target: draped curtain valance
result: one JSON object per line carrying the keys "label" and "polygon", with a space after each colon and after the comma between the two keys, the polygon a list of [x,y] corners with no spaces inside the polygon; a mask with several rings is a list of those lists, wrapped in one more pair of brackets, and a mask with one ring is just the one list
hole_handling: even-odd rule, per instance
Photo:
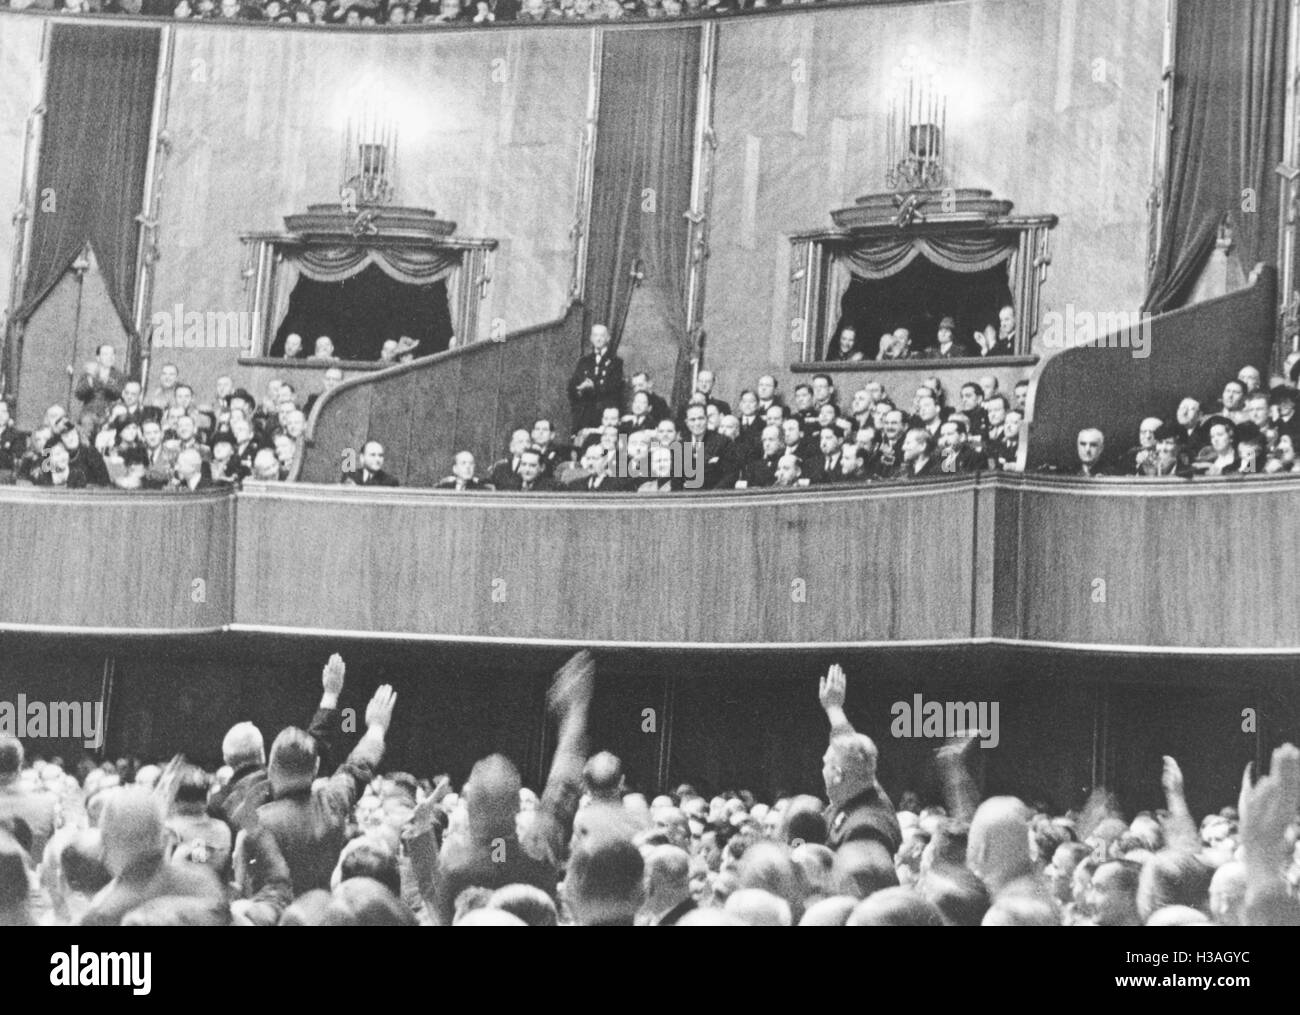
{"label": "draped curtain valance", "polygon": [[846,264],[854,276],[870,280],[881,280],[900,273],[920,255],[948,270],[966,273],[986,271],[1008,260],[1017,248],[1020,233],[986,233],[948,236],[885,236],[864,240],[844,254]]}
{"label": "draped curtain valance", "polygon": [[423,286],[447,279],[460,262],[462,251],[438,249],[346,246],[342,247],[314,247],[283,251],[284,257],[302,275],[317,282],[340,282],[355,276],[374,264],[394,280],[407,284]]}

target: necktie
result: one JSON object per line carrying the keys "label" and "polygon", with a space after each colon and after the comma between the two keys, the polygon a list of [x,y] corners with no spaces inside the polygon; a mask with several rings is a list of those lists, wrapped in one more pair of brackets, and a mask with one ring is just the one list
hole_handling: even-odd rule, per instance
{"label": "necktie", "polygon": [[589,479],[589,490],[596,490],[596,477],[594,476]]}
{"label": "necktie", "polygon": [[829,474],[832,470],[832,458],[828,455],[825,460],[824,472]]}

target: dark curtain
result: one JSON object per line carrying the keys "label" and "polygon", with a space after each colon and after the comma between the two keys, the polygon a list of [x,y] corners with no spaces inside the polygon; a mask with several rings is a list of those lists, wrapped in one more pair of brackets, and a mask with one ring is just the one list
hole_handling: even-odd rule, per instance
{"label": "dark curtain", "polygon": [[665,340],[678,350],[674,400],[688,374],[692,350],[685,317],[690,198],[699,54],[699,29],[690,28],[664,31],[604,33],[592,207],[587,253],[584,337],[593,323],[609,325],[615,350],[633,291],[632,271],[639,259],[643,285],[667,307]]}
{"label": "dark curtain", "polygon": [[51,33],[45,103],[47,110],[43,126],[31,248],[18,321],[29,318],[89,242],[95,254],[109,295],[127,333],[134,334],[133,303],[139,225],[135,218],[142,210],[160,37],[159,30],[54,24]]}
{"label": "dark curtain", "polygon": [[923,257],[937,266],[952,272],[978,272],[987,271],[1007,261],[1017,249],[1019,233],[987,233],[947,236],[885,236],[867,240],[846,252],[845,259],[851,273],[860,278],[878,280],[888,278],[904,270],[918,257]]}
{"label": "dark curtain", "polygon": [[[1163,232],[1144,308],[1153,314],[1175,309],[1187,301],[1213,249],[1220,223],[1230,220],[1242,265],[1247,272],[1259,261],[1275,264],[1280,181],[1274,170],[1283,155],[1288,4],[1285,0],[1180,0],[1178,5],[1173,114],[1163,212]],[[1254,193],[1255,208],[1244,208],[1248,190]]]}
{"label": "dark curtain", "polygon": [[421,286],[400,283],[375,264],[338,283],[321,281],[302,275],[290,295],[287,312],[275,335],[269,355],[282,356],[286,335],[297,332],[303,340],[305,355],[310,355],[317,337],[328,334],[334,344],[336,356],[344,360],[372,361],[379,359],[383,341],[408,336],[421,342],[414,354],[421,357],[447,349],[453,328],[445,280]]}

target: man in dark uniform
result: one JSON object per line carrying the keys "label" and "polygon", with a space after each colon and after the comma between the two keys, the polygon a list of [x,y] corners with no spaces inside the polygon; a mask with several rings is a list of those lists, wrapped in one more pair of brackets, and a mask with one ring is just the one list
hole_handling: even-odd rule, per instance
{"label": "man in dark uniform", "polygon": [[623,393],[623,364],[620,358],[609,353],[610,334],[606,325],[599,324],[592,326],[590,338],[593,352],[580,358],[568,386],[568,392],[573,408],[573,432],[599,426],[603,410],[608,407],[621,408]]}
{"label": "man in dark uniform", "polygon": [[491,489],[486,483],[476,477],[476,464],[473,454],[467,451],[462,451],[455,455],[453,463],[452,474],[442,480],[436,485],[437,489],[460,491],[479,491]]}
{"label": "man in dark uniform", "polygon": [[831,725],[829,745],[823,759],[823,777],[830,804],[826,814],[828,833],[827,844],[833,851],[847,843],[860,841],[875,844],[885,851],[890,862],[901,846],[901,831],[892,802],[876,779],[877,750],[870,738],[855,731],[845,715],[846,679],[842,668],[837,664],[831,666],[819,687],[819,699]]}
{"label": "man in dark uniform", "polygon": [[379,441],[370,440],[363,445],[361,456],[361,467],[355,471],[344,473],[341,480],[344,485],[396,487],[400,485],[398,480],[383,470],[385,454],[383,446]]}
{"label": "man in dark uniform", "polygon": [[8,401],[0,400],[0,472],[13,471],[22,457],[28,442],[29,435],[17,429],[11,417]]}

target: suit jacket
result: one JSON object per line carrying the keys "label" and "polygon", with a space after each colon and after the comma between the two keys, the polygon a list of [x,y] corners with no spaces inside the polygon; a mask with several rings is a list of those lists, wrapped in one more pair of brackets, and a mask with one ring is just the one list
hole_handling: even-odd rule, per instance
{"label": "suit jacket", "polygon": [[820,454],[808,460],[804,473],[809,478],[811,485],[818,485],[838,483],[843,481],[842,465],[843,457],[842,452],[838,451],[831,457],[831,466],[827,470],[826,461],[827,456]]}
{"label": "suit jacket", "polygon": [[125,383],[125,377],[117,367],[111,367],[107,379],[101,378],[98,372],[93,376],[83,373],[75,387],[75,395],[83,404],[83,409],[94,412],[101,418],[106,415],[108,407],[119,400]]}
{"label": "suit jacket", "polygon": [[498,490],[508,489],[513,479],[518,479],[514,471],[517,464],[512,458],[505,458],[495,463],[492,467],[489,478],[491,485]]}
{"label": "suit jacket", "polygon": [[[636,481],[621,477],[606,475],[601,477],[585,476],[572,480],[563,487],[566,491],[582,493],[605,493],[634,492]],[[591,484],[593,479],[599,480],[593,489]]]}
{"label": "suit jacket", "polygon": [[733,489],[740,470],[737,453],[732,440],[713,431],[706,431],[700,442],[686,441],[682,442],[683,453],[696,455],[695,467],[698,471],[702,466],[703,489]]}
{"label": "suit jacket", "polygon": [[[619,407],[622,401],[623,389],[623,364],[620,358],[606,351],[599,359],[594,352],[581,357],[569,381],[568,392],[573,408],[573,427],[575,431],[588,427],[598,427],[603,410],[607,407]],[[585,380],[591,380],[593,387],[579,391],[579,386]]]}
{"label": "suit jacket", "polygon": [[1070,469],[1066,470],[1068,474],[1079,476],[1092,477],[1100,477],[1111,476],[1115,474],[1110,465],[1103,461],[1098,461],[1092,466],[1090,471],[1086,471],[1081,462],[1076,462]]}
{"label": "suit jacket", "polygon": [[[530,490],[525,492],[548,492],[557,490],[558,486],[552,477],[542,474],[534,482]],[[522,478],[516,473],[513,478],[506,486],[500,487],[498,489],[524,492]]]}
{"label": "suit jacket", "polygon": [[353,472],[345,473],[342,478],[342,482],[360,486],[373,486],[396,487],[400,486],[399,480],[382,470],[368,474],[363,468]]}
{"label": "suit jacket", "polygon": [[938,455],[928,457],[920,469],[915,469],[915,463],[905,463],[900,460],[900,478],[913,479],[941,475],[941,462]]}
{"label": "suit jacket", "polygon": [[765,488],[775,485],[776,469],[783,452],[779,452],[771,458],[762,457],[751,460],[743,467],[740,478],[744,480],[750,488]]}
{"label": "suit jacket", "polygon": [[[476,477],[464,482],[463,490],[477,491],[488,490],[492,488],[486,483]],[[436,484],[436,489],[452,490],[456,490],[460,481],[454,476],[448,476]]]}
{"label": "suit jacket", "polygon": [[941,453],[936,456],[939,461],[939,471],[945,473],[971,473],[983,470],[987,465],[986,459],[968,445],[960,449],[950,465],[947,458]]}

